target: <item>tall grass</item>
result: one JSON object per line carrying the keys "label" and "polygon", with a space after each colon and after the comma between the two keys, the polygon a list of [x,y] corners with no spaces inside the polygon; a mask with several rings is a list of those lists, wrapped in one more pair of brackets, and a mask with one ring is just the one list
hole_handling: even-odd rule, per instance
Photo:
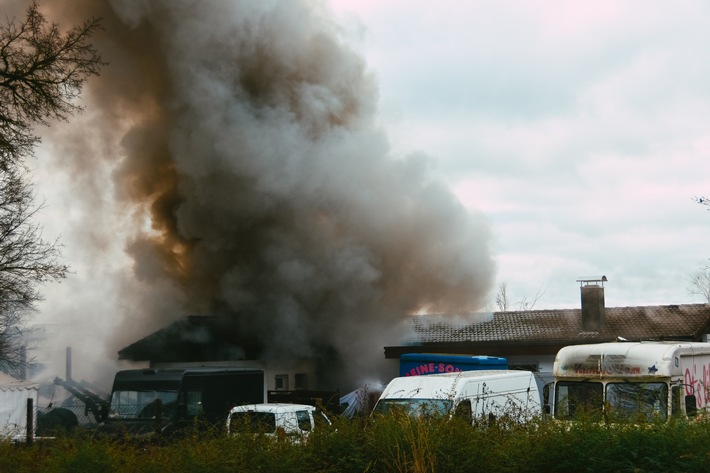
{"label": "tall grass", "polygon": [[335,473],[364,472],[516,472],[707,472],[710,468],[710,422],[706,420],[628,425],[613,425],[584,420],[566,424],[537,418],[526,424],[511,419],[499,419],[473,426],[458,419],[423,418],[419,419],[395,414],[365,419],[337,419],[331,429],[315,431],[306,443],[301,445],[262,435],[225,436],[219,433],[192,432],[180,438],[143,441],[102,439],[87,432],[59,437],[51,441],[37,441],[31,446],[0,443],[0,472],[69,472],[73,473],[172,472],[322,472]]}

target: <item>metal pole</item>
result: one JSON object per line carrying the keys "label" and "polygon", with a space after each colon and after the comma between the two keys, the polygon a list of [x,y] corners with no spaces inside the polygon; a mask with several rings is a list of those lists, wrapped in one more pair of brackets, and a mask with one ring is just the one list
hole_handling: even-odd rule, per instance
{"label": "metal pole", "polygon": [[66,347],[66,378],[69,382],[72,378],[72,358],[71,347]]}
{"label": "metal pole", "polygon": [[32,445],[34,437],[34,412],[33,399],[28,397],[27,402],[27,406],[26,429],[26,442],[28,445]]}

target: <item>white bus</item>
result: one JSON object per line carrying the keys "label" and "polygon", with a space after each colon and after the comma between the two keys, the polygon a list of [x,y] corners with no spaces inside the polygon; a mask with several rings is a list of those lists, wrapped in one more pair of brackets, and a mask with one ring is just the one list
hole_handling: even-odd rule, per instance
{"label": "white bus", "polygon": [[553,367],[554,387],[550,396],[550,406],[546,406],[556,419],[571,420],[581,416],[604,417],[615,420],[667,419],[673,416],[693,416],[700,410],[710,410],[710,343],[690,342],[618,342],[563,347],[557,354]]}

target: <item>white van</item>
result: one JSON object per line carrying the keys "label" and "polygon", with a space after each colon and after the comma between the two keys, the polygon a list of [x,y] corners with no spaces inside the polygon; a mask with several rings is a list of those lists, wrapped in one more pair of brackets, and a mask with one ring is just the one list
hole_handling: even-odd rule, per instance
{"label": "white van", "polygon": [[421,376],[398,377],[392,380],[386,387],[372,412],[383,414],[393,410],[399,409],[413,416],[431,415],[462,416],[474,422],[482,418],[489,419],[507,415],[524,422],[541,413],[541,398],[535,378],[531,372],[514,370],[481,370]]}
{"label": "white van", "polygon": [[227,421],[227,430],[228,434],[253,433],[277,436],[281,435],[298,438],[305,438],[315,429],[330,425],[330,421],[326,415],[315,407],[310,405],[281,403],[265,403],[237,406],[231,409]]}

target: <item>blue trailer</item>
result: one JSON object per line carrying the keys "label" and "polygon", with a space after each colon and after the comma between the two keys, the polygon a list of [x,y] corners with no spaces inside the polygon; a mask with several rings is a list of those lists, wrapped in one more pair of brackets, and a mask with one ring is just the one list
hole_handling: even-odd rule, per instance
{"label": "blue trailer", "polygon": [[475,355],[432,354],[424,353],[409,353],[400,355],[400,367],[399,376],[414,376],[443,373],[447,373],[476,370],[508,370],[507,359],[499,357]]}

